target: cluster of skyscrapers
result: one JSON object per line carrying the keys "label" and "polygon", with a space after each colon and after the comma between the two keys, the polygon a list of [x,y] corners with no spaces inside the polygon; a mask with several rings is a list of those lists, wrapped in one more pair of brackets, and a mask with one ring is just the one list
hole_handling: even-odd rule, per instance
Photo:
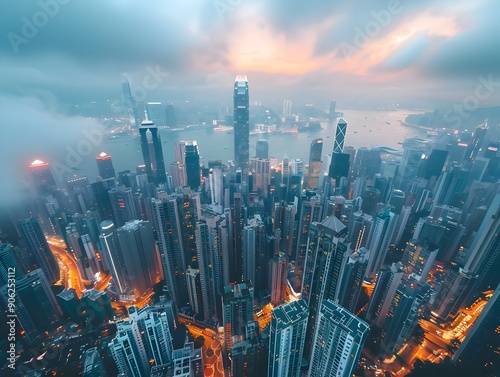
{"label": "cluster of skyscrapers", "polygon": [[[96,157],[99,178],[91,184],[84,175],[68,179],[64,190],[58,189],[48,164],[37,160],[30,167],[37,196],[30,209],[31,217],[16,222],[21,239],[0,243],[0,284],[6,284],[6,268],[17,266],[18,318],[27,342],[36,345],[45,331],[52,331],[66,318],[82,316],[72,309],[84,299],[88,308],[97,305],[101,322],[113,317],[110,301],[137,303],[163,281],[163,304],[129,308],[128,317],[117,322],[117,332],[108,347],[120,373],[129,376],[203,376],[203,356],[191,341],[173,342],[179,316],[196,325],[220,330],[225,370],[230,376],[352,376],[371,328],[380,330],[378,356],[395,356],[412,337],[421,317],[445,324],[489,289],[495,292],[454,356],[457,362],[470,362],[478,349],[498,350],[499,276],[493,272],[500,260],[500,155],[497,143],[486,142],[487,125],[480,125],[471,136],[465,132],[430,140],[410,139],[404,142],[402,153],[388,148],[346,148],[347,122],[341,118],[337,124],[333,152],[325,154],[322,138],[311,141],[309,161],[271,158],[266,140],[256,141],[256,156],[249,156],[249,84],[245,76],[237,76],[234,86],[234,161],[211,160],[202,165],[196,140],[183,140],[174,145],[175,160],[167,173],[159,130],[151,118],[138,125],[144,165],[115,174],[111,157],[103,152]],[[44,234],[63,238],[83,280],[91,282],[102,272],[112,277],[105,291],[87,290],[79,297],[74,290],[65,290],[56,297],[49,287],[60,280],[60,268]],[[100,353],[94,349],[86,351],[84,371],[101,373]],[[132,96],[124,95],[132,118],[139,122]],[[1,303],[7,305],[6,286],[0,288]],[[283,112],[291,116],[291,103],[285,103]],[[44,318],[34,314],[43,306]]]}

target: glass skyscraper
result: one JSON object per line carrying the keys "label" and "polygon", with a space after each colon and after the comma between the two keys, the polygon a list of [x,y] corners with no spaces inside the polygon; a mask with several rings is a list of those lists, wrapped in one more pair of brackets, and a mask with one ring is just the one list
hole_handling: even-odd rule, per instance
{"label": "glass skyscraper", "polygon": [[249,90],[247,77],[243,75],[237,75],[234,86],[234,159],[238,167],[242,168],[242,170],[247,170],[249,159]]}

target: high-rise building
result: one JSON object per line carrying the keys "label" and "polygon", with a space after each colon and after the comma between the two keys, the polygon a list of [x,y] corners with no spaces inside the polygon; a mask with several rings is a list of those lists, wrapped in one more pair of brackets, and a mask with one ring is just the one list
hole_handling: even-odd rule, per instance
{"label": "high-rise building", "polygon": [[246,171],[248,167],[249,157],[249,89],[247,77],[239,74],[236,78],[234,86],[234,159],[238,167]]}
{"label": "high-rise building", "polygon": [[130,289],[130,280],[129,282],[127,267],[121,247],[117,237],[116,228],[113,222],[109,220],[105,220],[100,224],[101,234],[99,237],[100,241],[100,249],[105,266],[110,272],[113,279],[111,289],[119,294],[126,294]]}
{"label": "high-rise building", "polygon": [[193,314],[198,316],[202,315],[203,307],[202,290],[200,276],[200,270],[189,267],[188,268],[185,275],[186,277],[187,286],[189,301]]}
{"label": "high-rise building", "polygon": [[225,286],[222,297],[223,311],[223,322],[225,346],[226,350],[230,351],[234,344],[245,341],[248,338],[252,338],[255,334],[255,324],[253,314],[254,291],[251,282],[244,282]]}
{"label": "high-rise building", "polygon": [[196,140],[185,141],[185,147],[184,151],[185,155],[184,157],[186,173],[187,182],[186,182],[189,187],[194,190],[198,190],[201,183],[201,179],[200,158],[199,154],[198,147]]}
{"label": "high-rise building", "polygon": [[336,154],[343,153],[346,134],[347,132],[347,122],[342,118],[340,118],[337,125],[335,138],[334,143],[333,153]]}
{"label": "high-rise building", "polygon": [[269,149],[268,140],[266,139],[258,139],[256,143],[256,157],[262,159],[268,159],[269,157]]}
{"label": "high-rise building", "polygon": [[461,195],[466,187],[469,176],[468,170],[461,169],[460,167],[456,167],[452,170],[443,173],[437,185],[435,196],[435,205],[451,205],[457,207],[461,207],[460,205]]}
{"label": "high-rise building", "polygon": [[228,261],[229,263],[229,277],[231,283],[243,282],[243,229],[246,222],[247,214],[246,207],[244,207],[242,197],[240,193],[235,193],[233,197],[234,199],[233,205],[230,210],[229,217],[229,234],[230,238],[229,257]]}
{"label": "high-rise building", "polygon": [[376,283],[366,311],[366,319],[370,322],[375,322],[380,327],[381,327],[386,317],[394,295],[403,277],[403,273],[402,264],[400,263],[394,263],[390,266],[385,266],[379,271]]}
{"label": "high-rise building", "polygon": [[384,333],[382,347],[387,354],[390,355],[397,353],[405,343],[417,324],[422,308],[431,296],[431,288],[429,284],[425,282],[419,282],[410,277],[410,279],[404,279],[397,289],[392,299],[389,310],[383,324]]}
{"label": "high-rise building", "polygon": [[283,103],[283,116],[288,117],[290,117],[292,114],[292,109],[291,111],[292,106],[292,102],[288,100],[284,100]]}
{"label": "high-rise building", "polygon": [[500,340],[500,336],[498,327],[500,322],[500,286],[495,289],[493,294],[458,349],[454,354],[453,359],[459,366],[462,364],[474,366],[479,376],[484,371],[485,375],[495,375],[494,371],[498,371]]}
{"label": "high-rise building", "polygon": [[319,176],[322,169],[322,157],[323,139],[319,138],[312,141],[310,146],[309,161],[309,165],[307,175],[307,182],[304,186],[305,189],[313,189],[318,188]]}
{"label": "high-rise building", "polygon": [[129,118],[134,120],[136,127],[139,127],[140,123],[139,119],[139,115],[136,103],[134,98],[131,92],[130,85],[127,77],[123,74],[122,84],[122,88],[124,99],[124,103],[126,107],[128,114]]}
{"label": "high-rise building", "polygon": [[56,283],[59,279],[59,265],[48,244],[44,234],[37,219],[33,218],[28,218],[18,222],[18,228],[24,240],[26,240],[29,249],[34,256],[38,265],[44,273],[48,281],[51,285]]}
{"label": "high-rise building", "polygon": [[300,369],[304,347],[304,343],[308,317],[308,308],[304,300],[299,300],[287,303],[274,308],[272,312],[270,330],[270,337],[268,367],[268,377],[300,377]]}
{"label": "high-rise building", "polygon": [[297,238],[297,244],[295,254],[295,263],[296,261],[294,284],[293,282],[294,289],[299,290],[302,284],[302,278],[304,269],[308,238],[310,225],[314,222],[320,222],[322,218],[323,204],[321,196],[317,195],[318,196],[312,197],[308,200],[302,200],[298,223]]}
{"label": "high-rise building", "polygon": [[250,161],[250,168],[253,173],[254,181],[253,190],[265,197],[269,196],[268,195],[269,188],[270,182],[270,163],[269,159],[251,158]]}
{"label": "high-rise building", "polygon": [[94,347],[86,350],[84,357],[83,366],[83,373],[82,377],[106,377],[108,376],[100,355],[97,348]]}
{"label": "high-rise building", "polygon": [[[13,277],[17,278],[21,277],[21,271],[22,261],[20,257],[20,249],[8,243],[4,243],[0,242],[0,286],[8,283],[8,279]],[[12,270],[14,271],[12,274]]]}
{"label": "high-rise building", "polygon": [[428,240],[424,239],[425,240],[410,240],[407,244],[402,260],[403,267],[406,277],[413,275],[417,280],[425,282],[436,257],[439,251],[438,247],[435,245],[429,244]]}
{"label": "high-rise building", "polygon": [[337,187],[339,187],[341,180],[341,178],[345,178],[349,177],[349,163],[350,155],[345,153],[332,153],[332,159],[328,174],[329,178],[334,179]]}
{"label": "high-rise building", "polygon": [[167,126],[166,111],[166,107],[160,102],[148,102],[146,105],[146,110],[148,115],[148,119],[152,121],[157,125],[161,127]]}
{"label": "high-rise building", "polygon": [[160,313],[147,306],[140,309],[134,306],[129,307],[129,319],[116,322],[117,329],[117,333],[114,339],[109,344],[112,355],[119,370],[119,372],[127,376],[140,377],[149,375],[150,365],[162,365],[171,362],[173,350],[172,339],[168,325],[168,320],[166,312]]}
{"label": "high-rise building", "polygon": [[139,215],[136,202],[136,199],[133,192],[131,188],[126,187],[121,185],[111,188],[108,192],[109,198],[113,214],[114,224],[119,227],[123,226],[126,222],[134,220],[139,219]]}
{"label": "high-rise building", "polygon": [[475,160],[480,150],[488,129],[486,121],[485,123],[476,127],[473,134],[473,138],[468,147],[466,154],[466,158],[472,161]]}
{"label": "high-rise building", "polygon": [[304,358],[309,361],[313,343],[313,337],[316,330],[319,308],[323,300],[330,299],[338,302],[343,273],[350,253],[349,244],[346,238],[347,234],[347,227],[338,219],[334,215],[319,223],[313,223],[309,229],[309,236],[307,242],[307,251],[305,262],[301,293],[309,308],[309,317],[307,334],[305,342]]}
{"label": "high-rise building", "polygon": [[281,304],[285,300],[286,296],[286,292],[288,280],[287,281],[288,266],[286,254],[280,252],[275,254],[271,261],[271,267],[270,272],[271,276],[270,281],[271,305],[277,306]]}
{"label": "high-rise building", "polygon": [[396,225],[398,216],[388,209],[386,209],[378,214],[373,220],[374,222],[371,231],[371,235],[366,247],[370,252],[370,257],[366,273],[366,278],[373,278],[383,265]]}
{"label": "high-rise building", "polygon": [[162,276],[161,267],[158,262],[159,258],[156,254],[153,229],[149,221],[135,220],[126,223],[125,225],[117,229],[117,237],[126,267],[127,273],[126,279],[129,281],[128,285],[133,292],[137,299],[155,284],[160,281]]}
{"label": "high-rise building", "polygon": [[152,183],[158,184],[167,182],[166,177],[166,172],[160,135],[157,126],[150,120],[146,119],[140,125],[139,130],[142,153],[144,159],[145,169],[149,182]]}
{"label": "high-rise building", "polygon": [[188,298],[185,277],[184,275],[188,265],[184,253],[182,245],[182,233],[180,219],[178,213],[178,201],[174,198],[168,198],[164,199],[152,199],[153,215],[158,244],[166,282],[166,286],[172,299],[181,307],[188,303]]}
{"label": "high-rise building", "polygon": [[57,188],[56,183],[51,171],[48,163],[40,160],[34,160],[29,167],[30,169],[33,182],[36,191],[40,196],[52,194]]}
{"label": "high-rise building", "polygon": [[98,174],[102,179],[115,178],[116,174],[113,165],[111,156],[105,153],[106,152],[102,152],[97,156],[96,157],[96,162],[98,170]]}
{"label": "high-rise building", "polygon": [[369,257],[369,252],[366,248],[362,247],[351,254],[344,269],[344,272],[342,276],[342,280],[338,296],[338,302],[345,308],[352,313],[356,312],[358,300],[361,292],[364,277]]}
{"label": "high-rise building", "polygon": [[329,106],[329,113],[328,117],[329,121],[332,121],[336,119],[337,115],[336,108],[336,104],[337,104],[335,99],[332,99]]}
{"label": "high-rise building", "polygon": [[308,375],[309,377],[324,376],[340,376],[345,377],[352,376],[355,369],[365,341],[369,331],[369,325],[341,306],[330,300],[323,301],[319,312],[318,325],[314,335],[314,347],[312,353]]}

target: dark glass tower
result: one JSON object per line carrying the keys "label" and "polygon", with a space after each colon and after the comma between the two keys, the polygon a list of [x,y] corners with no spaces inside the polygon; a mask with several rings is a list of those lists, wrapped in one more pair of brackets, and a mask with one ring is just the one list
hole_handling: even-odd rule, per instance
{"label": "dark glass tower", "polygon": [[249,90],[247,77],[243,75],[237,75],[234,86],[234,159],[238,167],[242,168],[243,171],[246,171],[249,163]]}
{"label": "dark glass tower", "polygon": [[185,165],[187,180],[187,186],[188,184],[192,190],[197,190],[201,183],[200,178],[200,158],[197,143],[194,139],[193,141],[185,141]]}
{"label": "dark glass tower", "polygon": [[99,175],[102,179],[115,178],[116,174],[113,165],[111,156],[105,153],[106,152],[102,152],[97,156],[96,157],[96,161]]}
{"label": "dark glass tower", "polygon": [[157,126],[152,121],[145,119],[139,128],[141,147],[144,160],[146,173],[148,177],[148,181],[155,184],[166,183],[166,175],[163,154],[160,135]]}
{"label": "dark glass tower", "polygon": [[323,139],[319,138],[312,141],[310,146],[309,165],[308,170],[307,185],[306,189],[311,189],[318,188],[319,177],[322,167],[322,155]]}
{"label": "dark glass tower", "polygon": [[135,100],[131,93],[130,84],[127,77],[124,74],[122,82],[122,88],[124,99],[124,103],[127,109],[129,117],[134,119],[136,127],[140,125],[139,116]]}
{"label": "dark glass tower", "polygon": [[49,284],[55,284],[59,279],[59,266],[56,259],[53,255],[38,221],[34,218],[28,218],[18,222],[18,228],[23,237],[26,241],[30,250],[35,256],[38,265],[45,275]]}
{"label": "dark glass tower", "polygon": [[347,130],[347,122],[342,118],[340,118],[337,125],[335,139],[334,144],[334,148],[333,153],[343,153],[345,138]]}
{"label": "dark glass tower", "polygon": [[36,160],[31,163],[30,168],[34,185],[38,194],[41,195],[46,195],[50,194],[57,189],[56,183],[51,171],[49,164],[40,160]]}

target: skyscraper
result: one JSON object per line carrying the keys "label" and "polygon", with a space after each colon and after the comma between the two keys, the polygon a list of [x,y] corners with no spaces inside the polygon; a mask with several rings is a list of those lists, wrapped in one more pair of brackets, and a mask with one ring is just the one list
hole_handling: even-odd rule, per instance
{"label": "skyscraper", "polygon": [[149,221],[135,220],[128,222],[117,230],[117,237],[126,267],[128,284],[133,291],[136,298],[138,298],[157,283],[162,278],[161,267],[158,262],[159,259],[156,254],[153,229]]}
{"label": "skyscraper", "polygon": [[106,371],[97,348],[89,348],[85,353],[83,364],[83,373],[82,377],[108,377]]}
{"label": "skyscraper", "polygon": [[328,117],[329,121],[331,121],[335,120],[337,116],[336,109],[336,100],[334,99],[332,99],[329,106],[329,113]]}
{"label": "skyscraper", "polygon": [[309,160],[309,164],[307,178],[307,182],[304,186],[305,189],[313,189],[318,188],[319,175],[322,169],[322,155],[323,139],[319,138],[312,141],[310,147]]}
{"label": "skyscraper", "polygon": [[28,218],[18,222],[18,228],[22,236],[26,241],[31,252],[35,256],[38,266],[41,268],[50,284],[54,284],[59,280],[60,276],[59,266],[55,257],[52,253],[47,241],[38,221],[34,218]]}
{"label": "skyscraper", "polygon": [[347,122],[342,118],[340,118],[337,125],[333,151],[334,154],[339,153],[343,153],[344,148],[345,138],[347,131]]}
{"label": "skyscraper", "polygon": [[139,115],[136,104],[135,100],[131,92],[130,84],[126,75],[123,75],[122,82],[122,90],[124,98],[124,103],[126,107],[129,118],[134,120],[136,127],[139,127],[140,123],[139,119]]}
{"label": "skyscraper", "polygon": [[310,377],[323,376],[336,376],[347,377],[352,376],[355,369],[365,341],[369,331],[369,325],[341,306],[330,300],[324,300],[319,311],[318,325],[314,335],[314,346],[311,359],[308,376]]}
{"label": "skyscraper", "polygon": [[56,183],[51,171],[48,163],[40,160],[34,160],[29,167],[31,172],[33,183],[37,192],[40,196],[52,194],[57,188]]}
{"label": "skyscraper", "polygon": [[292,102],[288,100],[284,100],[283,103],[283,116],[288,117],[290,117],[292,114],[292,109],[291,111],[292,106]]}
{"label": "skyscraper", "polygon": [[166,173],[160,135],[157,126],[150,120],[146,119],[140,125],[139,130],[142,153],[144,160],[145,168],[149,183],[159,184],[167,182],[166,177]]}
{"label": "skyscraper", "polygon": [[253,309],[254,293],[252,283],[247,281],[242,283],[228,285],[224,287],[224,291],[222,296],[223,312],[223,321],[225,344],[226,350],[231,350],[234,344],[245,341],[246,339],[254,336],[255,326],[253,315]]}
{"label": "skyscraper", "polygon": [[238,167],[245,171],[247,171],[249,159],[249,89],[247,77],[239,74],[236,78],[234,86],[234,159]]}
{"label": "skyscraper", "polygon": [[106,152],[102,152],[97,156],[96,157],[96,162],[98,170],[98,174],[102,179],[115,178],[116,174],[113,165],[111,156],[105,153]]}
{"label": "skyscraper", "polygon": [[366,277],[370,278],[374,277],[383,264],[394,232],[398,216],[388,209],[386,209],[378,214],[374,219],[373,225],[371,231],[371,235],[366,247],[371,252],[366,273]]}
{"label": "skyscraper", "polygon": [[190,188],[197,191],[201,183],[200,158],[198,149],[198,145],[196,140],[185,141],[185,149],[184,151],[185,155],[184,159],[185,163],[186,174],[187,180],[187,184]]}
{"label": "skyscraper", "polygon": [[262,159],[268,159],[269,157],[269,149],[268,140],[264,139],[258,139],[256,143],[256,157]]}
{"label": "skyscraper", "polygon": [[270,285],[271,301],[272,305],[277,306],[281,304],[285,300],[286,296],[288,266],[286,254],[280,252],[275,254],[271,261],[271,265],[270,274],[271,274]]}
{"label": "skyscraper", "polygon": [[270,330],[270,338],[268,368],[268,377],[299,377],[308,317],[308,309],[304,300],[298,300],[275,307],[272,311]]}
{"label": "skyscraper", "polygon": [[157,125],[162,127],[167,126],[166,111],[166,107],[160,102],[148,102],[146,105],[147,115],[148,113],[148,118],[152,121]]}
{"label": "skyscraper", "polygon": [[349,244],[346,238],[347,234],[347,227],[338,219],[334,215],[319,223],[313,223],[309,229],[309,236],[307,242],[307,251],[305,262],[301,293],[309,308],[309,314],[308,327],[305,344],[304,358],[310,361],[310,357],[313,344],[313,337],[318,325],[317,319],[318,319],[319,308],[323,300],[330,299],[338,302],[342,277],[349,255]]}
{"label": "skyscraper", "polygon": [[431,289],[429,284],[424,282],[419,282],[411,277],[408,279],[404,279],[399,286],[392,299],[389,310],[383,324],[384,333],[382,347],[387,354],[390,355],[397,353],[404,344],[416,325],[423,306],[431,296]]}

